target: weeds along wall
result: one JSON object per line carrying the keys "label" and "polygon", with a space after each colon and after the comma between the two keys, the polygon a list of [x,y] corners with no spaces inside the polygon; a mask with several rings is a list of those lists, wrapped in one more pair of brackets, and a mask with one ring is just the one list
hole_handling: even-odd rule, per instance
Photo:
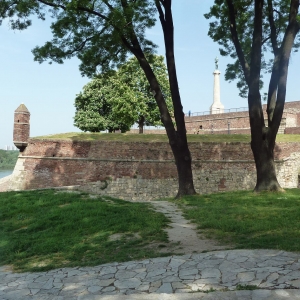
{"label": "weeds along wall", "polygon": [[[12,176],[0,180],[0,191],[13,190],[22,190],[70,186],[75,189],[126,199],[138,200],[142,199],[149,200],[164,197],[175,196],[177,191],[177,173],[172,152],[167,142],[130,142],[96,141],[49,140],[29,139],[27,148],[20,154]],[[189,143],[193,161],[192,165],[193,169],[195,187],[198,193],[208,193],[233,190],[250,189],[254,188],[256,177],[255,165],[249,143]],[[275,150],[275,159],[277,172],[280,183],[283,187],[293,188],[298,186],[298,173],[300,166],[300,143],[278,143]]]}

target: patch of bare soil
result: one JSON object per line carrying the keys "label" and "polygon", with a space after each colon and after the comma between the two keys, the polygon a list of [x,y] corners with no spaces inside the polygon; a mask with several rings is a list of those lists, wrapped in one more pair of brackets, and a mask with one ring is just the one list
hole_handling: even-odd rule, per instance
{"label": "patch of bare soil", "polygon": [[176,204],[166,201],[150,201],[155,211],[163,213],[167,216],[170,220],[169,228],[165,229],[168,235],[169,239],[169,243],[152,244],[152,248],[154,248],[160,252],[172,252],[178,254],[182,254],[199,253],[208,251],[229,249],[233,247],[226,245],[220,245],[217,241],[210,239],[205,238],[205,237],[197,232],[196,225],[185,219],[181,211]]}
{"label": "patch of bare soil", "polygon": [[125,238],[127,240],[139,239],[142,237],[139,234],[139,233],[128,234],[124,233],[115,233],[117,234],[113,234],[109,236],[109,241],[113,241],[120,240],[123,238]]}

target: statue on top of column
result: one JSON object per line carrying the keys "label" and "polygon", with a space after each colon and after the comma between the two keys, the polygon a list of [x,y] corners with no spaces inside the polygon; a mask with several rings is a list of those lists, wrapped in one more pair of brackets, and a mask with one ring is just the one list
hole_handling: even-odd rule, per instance
{"label": "statue on top of column", "polygon": [[215,59],[215,67],[217,71],[218,69],[218,63],[219,61],[217,56]]}

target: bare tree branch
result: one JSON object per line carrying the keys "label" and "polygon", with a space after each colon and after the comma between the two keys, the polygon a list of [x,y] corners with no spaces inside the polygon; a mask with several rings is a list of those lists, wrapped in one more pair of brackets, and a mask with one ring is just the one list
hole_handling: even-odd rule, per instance
{"label": "bare tree branch", "polygon": [[165,25],[166,21],[165,20],[165,16],[160,3],[162,2],[163,3],[162,1],[156,0],[155,3],[156,6],[158,11],[160,20],[162,27],[163,31],[165,31]]}
{"label": "bare tree branch", "polygon": [[270,26],[271,32],[270,36],[273,50],[275,57],[278,53],[279,48],[278,46],[277,37],[277,33],[276,26],[274,20],[274,16],[273,11],[274,13],[273,4],[273,0],[269,0],[267,1],[268,13],[268,18]]}
{"label": "bare tree branch", "polygon": [[244,73],[245,79],[248,85],[249,85],[250,70],[250,68],[246,60],[239,40],[237,31],[236,26],[235,12],[235,8],[233,3],[232,0],[226,0],[228,9],[229,10],[230,24],[230,28],[232,39],[241,65]]}

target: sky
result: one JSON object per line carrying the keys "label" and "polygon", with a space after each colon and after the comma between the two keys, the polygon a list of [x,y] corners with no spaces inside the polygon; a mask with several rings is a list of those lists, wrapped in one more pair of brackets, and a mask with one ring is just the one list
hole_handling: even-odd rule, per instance
{"label": "sky", "polygon": [[[82,77],[78,69],[79,61],[76,57],[66,61],[61,65],[55,63],[51,64],[34,62],[31,50],[37,45],[41,46],[47,41],[51,40],[52,35],[49,26],[51,19],[46,21],[34,20],[30,28],[21,32],[11,30],[4,22],[0,28],[1,43],[0,48],[0,64],[1,68],[0,77],[0,148],[13,144],[13,123],[14,111],[22,102],[26,105],[31,114],[30,124],[31,128],[30,135],[32,137],[51,134],[81,131],[72,125],[75,111],[74,102],[75,97],[90,80],[86,77]],[[218,44],[213,42],[207,35],[210,22],[204,18],[203,14],[208,12],[213,0],[173,0],[173,12],[175,39],[175,56],[179,85],[184,112],[199,112],[208,111],[213,101],[213,72],[215,68],[215,58],[219,57],[221,101],[225,109],[247,107],[247,100],[239,97],[235,82],[228,83],[224,79],[224,73],[227,64],[231,62],[230,58],[220,57]],[[300,54],[294,53],[291,58],[289,70],[286,101],[300,101],[299,76],[297,66],[300,66]],[[147,37],[158,45],[157,54],[165,55],[163,36],[159,21],[156,26],[147,32]]]}

